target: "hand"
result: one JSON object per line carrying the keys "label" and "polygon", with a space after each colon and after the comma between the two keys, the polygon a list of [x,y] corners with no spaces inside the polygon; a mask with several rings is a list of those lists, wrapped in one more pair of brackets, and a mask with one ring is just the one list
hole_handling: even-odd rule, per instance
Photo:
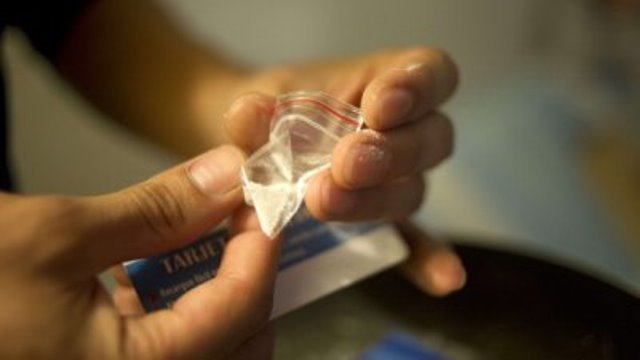
{"label": "hand", "polygon": [[[275,103],[274,95],[295,90],[322,90],[337,98],[361,107],[368,129],[347,136],[340,141],[333,152],[331,169],[317,176],[310,185],[305,199],[307,207],[314,216],[322,220],[352,221],[370,219],[400,220],[406,218],[421,205],[425,191],[424,172],[433,168],[449,156],[453,148],[453,128],[450,119],[436,109],[454,92],[458,77],[455,65],[444,53],[428,48],[417,48],[406,50],[388,51],[353,59],[271,69],[254,75],[244,84],[244,89],[253,91],[238,98],[231,106],[226,115],[226,127],[231,141],[250,152],[267,142],[269,122]],[[413,231],[403,231],[413,250],[408,272],[424,290],[441,296],[464,285],[465,274],[460,260],[445,246],[434,244],[426,234],[420,234],[413,226]]]}
{"label": "hand", "polygon": [[[238,176],[242,158],[240,151],[230,146],[225,146],[206,153],[138,185],[110,195],[86,198],[42,196],[34,197],[0,194],[0,324],[0,358],[185,359],[209,357],[222,358],[232,354],[241,343],[261,342],[253,338],[268,320],[279,251],[279,240],[268,240],[257,228],[257,221],[250,210],[243,206]],[[172,308],[145,315],[127,316],[118,311],[96,277],[99,272],[125,260],[162,253],[185,245],[196,236],[213,227],[232,213],[231,238],[226,248],[217,276],[182,296]]]}

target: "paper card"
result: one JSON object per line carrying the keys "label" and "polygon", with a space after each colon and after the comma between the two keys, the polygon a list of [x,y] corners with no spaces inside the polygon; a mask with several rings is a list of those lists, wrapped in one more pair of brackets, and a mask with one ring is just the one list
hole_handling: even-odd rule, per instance
{"label": "paper card", "polygon": [[[272,319],[400,262],[407,256],[407,249],[394,227],[381,223],[346,224],[342,223],[321,223],[313,219],[303,208],[285,229],[283,246],[276,285]],[[184,248],[163,255],[130,261],[124,264],[145,310],[150,311],[168,307],[188,290],[215,276],[227,239],[226,228],[208,234]]]}

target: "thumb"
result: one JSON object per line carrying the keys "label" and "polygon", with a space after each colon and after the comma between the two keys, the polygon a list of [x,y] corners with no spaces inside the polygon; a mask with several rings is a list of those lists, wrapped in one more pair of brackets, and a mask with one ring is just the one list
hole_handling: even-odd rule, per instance
{"label": "thumb", "polygon": [[102,269],[115,263],[130,259],[159,254],[185,245],[196,237],[217,225],[235,210],[242,203],[242,194],[239,184],[240,167],[244,157],[240,150],[231,146],[222,146],[201,155],[192,160],[177,166],[146,181],[114,194],[96,197],[90,200],[94,221],[90,236],[83,236],[89,241],[87,259],[93,268],[97,265]]}

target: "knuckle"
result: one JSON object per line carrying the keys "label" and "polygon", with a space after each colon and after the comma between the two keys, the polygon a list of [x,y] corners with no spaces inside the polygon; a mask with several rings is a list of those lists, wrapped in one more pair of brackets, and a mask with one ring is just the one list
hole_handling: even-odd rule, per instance
{"label": "knuckle", "polygon": [[174,189],[160,182],[155,182],[150,180],[137,187],[132,198],[134,202],[134,208],[146,227],[154,233],[160,238],[164,238],[173,236],[178,233],[187,220],[186,211],[182,202]]}

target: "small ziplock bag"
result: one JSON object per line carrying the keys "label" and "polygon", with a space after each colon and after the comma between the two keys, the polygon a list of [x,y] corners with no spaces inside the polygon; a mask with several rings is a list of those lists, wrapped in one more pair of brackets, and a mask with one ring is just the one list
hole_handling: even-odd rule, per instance
{"label": "small ziplock bag", "polygon": [[364,122],[361,112],[358,108],[335,99],[321,92],[297,92],[284,95],[278,98],[271,122],[269,138],[268,142],[256,151],[243,165],[241,173],[242,184],[246,203],[254,207],[261,227],[264,233],[271,237],[276,236],[292,218],[303,203],[307,185],[314,175],[329,167],[332,151],[339,140],[346,135],[360,130]]}

